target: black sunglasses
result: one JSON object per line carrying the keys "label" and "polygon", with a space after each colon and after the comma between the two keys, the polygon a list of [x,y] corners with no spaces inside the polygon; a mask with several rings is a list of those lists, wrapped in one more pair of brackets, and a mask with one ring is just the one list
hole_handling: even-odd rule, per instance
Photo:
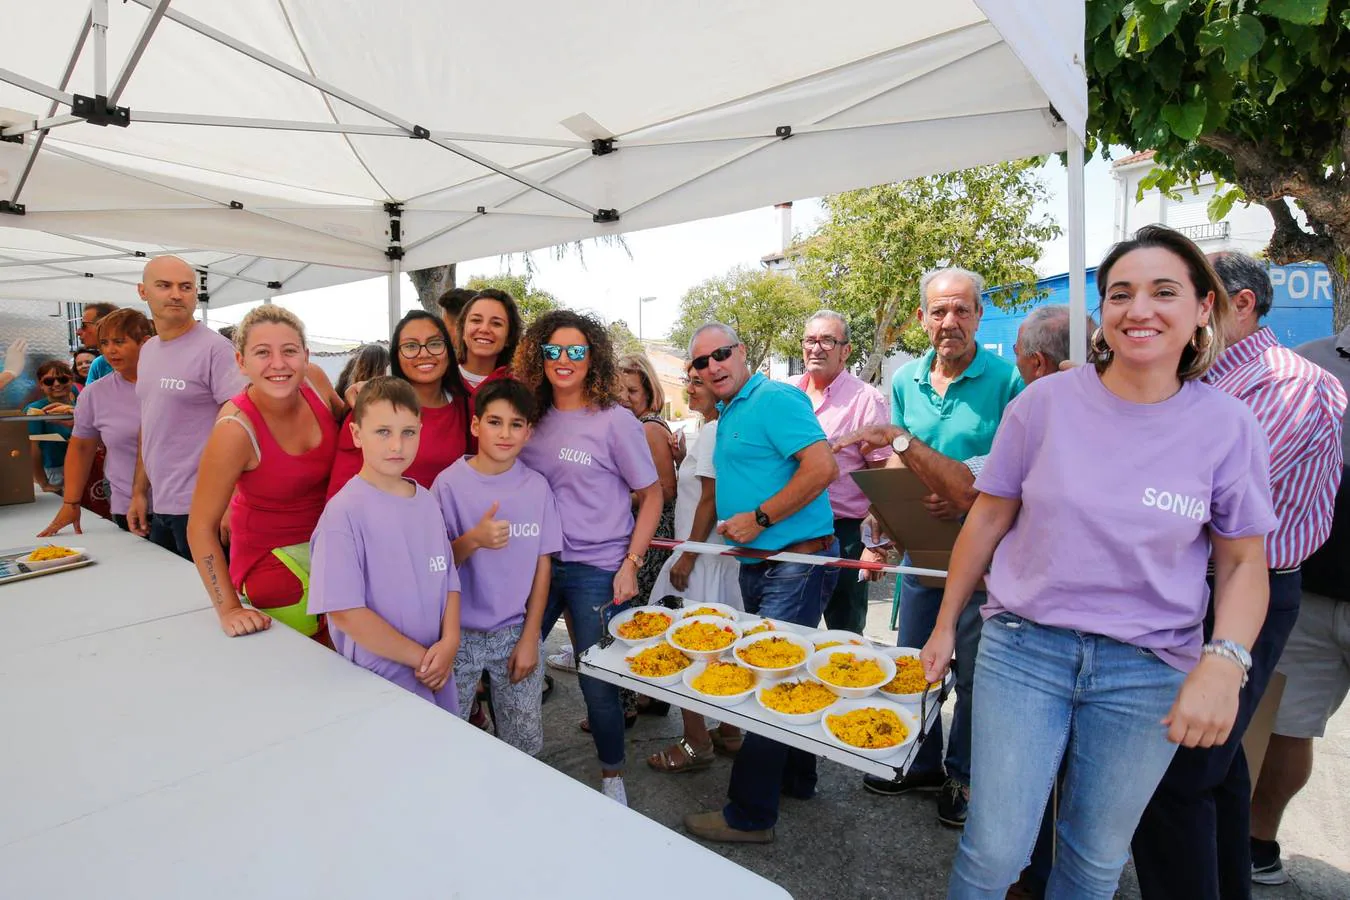
{"label": "black sunglasses", "polygon": [[41,379],[42,386],[51,387],[58,384],[66,385],[70,383],[71,379],[69,376],[60,375],[62,376],[50,376]]}
{"label": "black sunglasses", "polygon": [[708,367],[710,359],[720,362],[725,362],[732,354],[739,344],[730,344],[718,348],[708,354],[696,357],[692,361],[692,366],[695,370],[702,371]]}

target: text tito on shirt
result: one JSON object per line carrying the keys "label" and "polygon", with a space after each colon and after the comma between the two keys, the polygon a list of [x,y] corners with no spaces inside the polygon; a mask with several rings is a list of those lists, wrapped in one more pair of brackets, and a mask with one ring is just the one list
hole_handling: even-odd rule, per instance
{"label": "text tito on shirt", "polygon": [[1025,386],[1014,365],[989,351],[978,349],[966,370],[949,384],[943,396],[932,387],[931,376],[935,353],[931,348],[920,357],[906,364],[895,373],[891,391],[891,422],[902,426],[938,452],[958,461],[988,453],[1006,406]]}
{"label": "text tito on shirt", "polygon": [[988,578],[989,600],[982,611],[986,618],[1006,610],[1043,625],[1102,635],[1152,651],[1169,664],[1186,672],[1198,662],[1208,595],[1205,579],[1211,533],[1228,539],[1268,535],[1276,526],[1269,485],[1267,440],[1254,416],[1243,403],[1207,385],[1188,380],[1177,394],[1158,404],[1136,404],[1115,396],[1102,383],[1093,366],[1038,379],[1009,406],[976,486],[983,493],[1022,500],[1016,520],[995,551]]}
{"label": "text tito on shirt", "polygon": [[518,460],[545,477],[554,494],[562,524],[562,562],[587,564],[612,572],[621,566],[635,527],[629,494],[654,484],[658,477],[642,426],[629,410],[616,405],[605,409],[586,408],[566,411],[550,408],[540,420]]}
{"label": "text tito on shirt", "polygon": [[106,449],[104,471],[111,488],[110,508],[113,514],[125,515],[129,508],[140,427],[140,411],[135,385],[114,372],[99,382],[88,384],[76,403],[72,433],[77,438],[103,441]]}
{"label": "text tito on shirt", "polygon": [[463,457],[438,476],[431,490],[441,509],[451,542],[476,526],[494,502],[500,504],[494,518],[509,522],[508,544],[500,549],[479,548],[459,566],[461,627],[466,630],[492,632],[524,622],[526,606],[540,557],[560,552],[563,546],[554,496],[543,476],[518,461],[506,472],[491,477],[478,471]]}
{"label": "text tito on shirt", "polygon": [[136,387],[141,413],[141,454],[153,494],[155,513],[172,515],[188,514],[201,456],[221,406],[248,385],[237,363],[233,345],[224,337],[198,323],[182,335],[167,342],[156,336],[148,340],[141,349]]}
{"label": "text tito on shirt", "polygon": [[[751,512],[783,489],[800,468],[795,454],[826,438],[807,396],[795,386],[770,380],[756,372],[730,401],[719,403],[720,414],[714,458],[718,475],[715,494],[718,519],[724,521],[739,513]],[[772,524],[747,545],[752,548],[778,550],[809,539],[833,535],[834,523],[828,492],[822,491],[794,514]]]}

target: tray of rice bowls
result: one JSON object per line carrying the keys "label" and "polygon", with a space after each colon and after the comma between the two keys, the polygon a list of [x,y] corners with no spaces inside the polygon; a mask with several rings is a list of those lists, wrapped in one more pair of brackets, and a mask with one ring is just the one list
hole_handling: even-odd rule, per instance
{"label": "tray of rice bowls", "polygon": [[819,722],[825,710],[839,701],[837,696],[823,685],[804,676],[761,683],[755,693],[758,704],[771,717],[789,725],[810,725]]}
{"label": "tray of rice bowls", "polygon": [[25,556],[18,557],[18,561],[31,571],[35,571],[72,564],[86,558],[86,552],[84,548],[77,548],[52,545],[44,545],[35,549]]}
{"label": "tray of rice bowls", "polygon": [[851,699],[861,699],[869,696],[895,677],[896,663],[881,651],[868,648],[842,646],[817,651],[807,660],[806,669],[809,675],[825,685],[838,696]]}
{"label": "tray of rice bowls", "polygon": [[873,759],[885,758],[897,754],[918,738],[920,727],[918,716],[913,710],[873,699],[840,699],[826,711],[821,720],[821,727],[827,740],[845,749]]}
{"label": "tray of rice bowls", "polygon": [[631,646],[663,637],[666,631],[675,620],[676,612],[660,606],[641,606],[624,611],[609,621],[608,630],[612,637]]}
{"label": "tray of rice bowls", "polygon": [[743,637],[777,630],[773,621],[769,619],[751,616],[740,619]]}
{"label": "tray of rice bowls", "polygon": [[693,694],[709,703],[724,707],[739,705],[755,691],[759,678],[755,672],[730,660],[714,660],[699,661],[683,671],[682,676],[683,683]]}
{"label": "tray of rice bowls", "polygon": [[694,605],[688,604],[678,610],[677,614],[682,620],[702,616],[715,616],[735,620],[739,619],[739,613],[735,608],[725,604],[709,602]]}
{"label": "tray of rice bowls", "polygon": [[698,616],[681,620],[673,625],[665,634],[665,639],[678,650],[695,659],[711,659],[720,656],[729,650],[741,636],[740,626],[733,620],[716,615],[712,616]]}
{"label": "tray of rice bowls", "polygon": [[774,678],[783,677],[794,673],[804,665],[813,649],[809,639],[790,632],[768,631],[742,638],[736,645],[733,652],[736,661],[763,675]]}
{"label": "tray of rice bowls", "polygon": [[820,650],[844,646],[872,647],[871,642],[859,634],[842,630],[822,630],[806,635],[813,644],[816,651]]}
{"label": "tray of rice bowls", "polygon": [[941,687],[940,683],[927,683],[919,657],[921,652],[915,648],[896,647],[881,650],[896,663],[896,675],[888,682],[880,687],[878,695],[894,702],[921,705],[925,691],[936,691]]}
{"label": "tray of rice bowls", "polygon": [[669,686],[679,683],[683,673],[693,662],[691,658],[664,641],[655,640],[632,647],[624,657],[629,673],[635,677],[659,686]]}

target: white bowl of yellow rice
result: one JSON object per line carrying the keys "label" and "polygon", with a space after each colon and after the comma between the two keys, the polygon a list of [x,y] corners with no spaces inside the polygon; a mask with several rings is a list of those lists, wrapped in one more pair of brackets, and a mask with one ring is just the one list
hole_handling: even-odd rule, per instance
{"label": "white bowl of yellow rice", "polygon": [[759,676],[751,669],[730,660],[705,660],[697,662],[682,673],[683,683],[696,697],[706,702],[723,707],[731,707],[741,703],[754,693],[760,680]]}
{"label": "white bowl of yellow rice", "polygon": [[865,699],[840,699],[825,711],[820,724],[827,740],[839,747],[872,759],[886,758],[899,754],[918,738],[920,727],[918,715],[910,708],[880,701],[876,697]]}

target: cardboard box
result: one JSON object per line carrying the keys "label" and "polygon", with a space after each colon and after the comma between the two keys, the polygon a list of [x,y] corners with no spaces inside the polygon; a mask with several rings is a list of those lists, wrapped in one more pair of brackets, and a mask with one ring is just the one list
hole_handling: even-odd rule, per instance
{"label": "cardboard box", "polygon": [[27,424],[22,418],[24,414],[22,410],[0,410],[0,418],[12,416],[19,417],[19,421],[0,421],[0,505],[8,505],[34,502],[35,495],[29,434]]}
{"label": "cardboard box", "polygon": [[[873,512],[883,530],[907,553],[915,566],[946,571],[948,567],[953,546],[960,531],[961,522],[934,518],[922,504],[923,498],[933,493],[912,470],[903,467],[858,470],[851,475],[871,502]],[[941,588],[945,586],[945,578],[920,576],[920,583],[928,587]],[[982,580],[976,590],[986,589]]]}

